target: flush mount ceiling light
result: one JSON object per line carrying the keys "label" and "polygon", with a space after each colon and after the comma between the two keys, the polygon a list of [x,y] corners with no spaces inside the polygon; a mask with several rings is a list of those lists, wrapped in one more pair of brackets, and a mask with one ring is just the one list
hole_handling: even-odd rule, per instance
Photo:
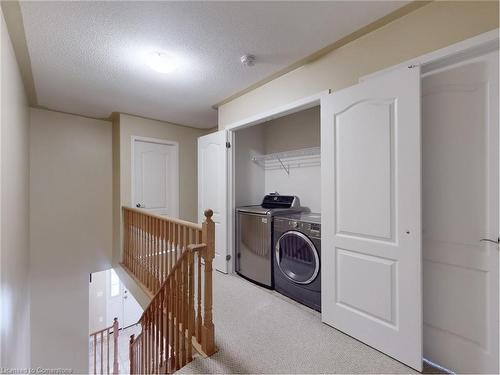
{"label": "flush mount ceiling light", "polygon": [[170,73],[174,71],[178,68],[178,61],[171,55],[163,52],[157,51],[152,51],[147,57],[147,64],[154,70],[160,73]]}

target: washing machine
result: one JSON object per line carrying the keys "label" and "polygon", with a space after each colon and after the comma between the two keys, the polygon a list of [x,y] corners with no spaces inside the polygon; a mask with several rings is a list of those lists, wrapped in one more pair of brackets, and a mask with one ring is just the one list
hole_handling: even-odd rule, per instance
{"label": "washing machine", "polygon": [[312,213],[298,213],[275,218],[273,223],[274,227],[274,249],[273,253],[275,290],[286,296],[315,310],[321,311],[321,215]]}
{"label": "washing machine", "polygon": [[260,285],[271,289],[274,287],[272,266],[273,246],[273,219],[279,215],[288,215],[301,212],[300,201],[297,196],[288,196],[275,193],[264,196],[261,205],[244,206],[236,208],[236,272],[241,276],[251,281]]}

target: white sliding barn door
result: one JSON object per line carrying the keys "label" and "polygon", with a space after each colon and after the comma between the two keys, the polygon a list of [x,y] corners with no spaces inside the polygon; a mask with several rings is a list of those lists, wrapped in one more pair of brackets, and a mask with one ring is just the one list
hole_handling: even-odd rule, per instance
{"label": "white sliding barn door", "polygon": [[228,255],[227,242],[227,165],[226,131],[218,131],[202,137],[198,137],[198,209],[200,223],[204,220],[204,211],[209,208],[213,210],[213,215],[212,219],[215,223],[215,258],[214,263],[216,269],[227,274],[227,263],[226,256]]}
{"label": "white sliding barn door", "polygon": [[322,232],[322,319],[326,323],[418,370],[422,369],[421,224],[420,77],[419,67],[399,69],[327,96],[321,101]]}

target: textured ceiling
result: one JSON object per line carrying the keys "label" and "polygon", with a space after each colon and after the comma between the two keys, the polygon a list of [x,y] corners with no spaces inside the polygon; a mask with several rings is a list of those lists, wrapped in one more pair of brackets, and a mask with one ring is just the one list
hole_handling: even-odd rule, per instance
{"label": "textured ceiling", "polygon": [[[39,105],[56,110],[100,118],[109,116],[111,112],[122,112],[201,128],[214,127],[217,123],[217,114],[212,105],[322,48],[396,9],[407,3],[398,1],[272,2],[90,2],[21,2],[21,8],[37,96]],[[143,57],[156,49],[176,55],[182,64],[173,74],[161,74],[149,69]],[[257,62],[252,68],[241,66],[239,59],[244,53],[256,54]]]}

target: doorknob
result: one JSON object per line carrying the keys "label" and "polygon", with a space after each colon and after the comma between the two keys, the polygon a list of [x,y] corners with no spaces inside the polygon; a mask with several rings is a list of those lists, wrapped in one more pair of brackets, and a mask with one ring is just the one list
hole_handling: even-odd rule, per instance
{"label": "doorknob", "polygon": [[500,238],[497,238],[497,240],[493,240],[486,238],[484,238],[479,241],[481,242],[489,242],[493,243],[498,244],[500,243]]}

